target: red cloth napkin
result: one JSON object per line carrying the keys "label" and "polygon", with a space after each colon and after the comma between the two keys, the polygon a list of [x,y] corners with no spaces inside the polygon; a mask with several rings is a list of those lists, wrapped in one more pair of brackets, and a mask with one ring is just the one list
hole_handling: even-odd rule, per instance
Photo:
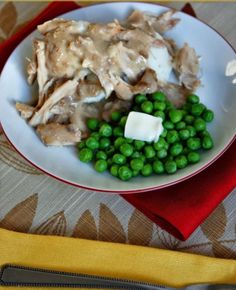
{"label": "red cloth napkin", "polygon": [[[188,180],[164,189],[132,195],[122,195],[122,197],[132,204],[152,220],[166,230],[181,240],[186,240],[189,236],[227,195],[232,191],[236,184],[236,172],[235,168],[236,162],[236,142],[234,142],[228,150],[212,165],[202,172]],[[9,56],[19,42],[31,32],[35,29],[37,25],[45,21],[61,14],[79,7],[75,2],[52,2],[34,19],[21,30],[9,39],[0,45],[0,71]],[[188,4],[182,10],[190,15],[195,16],[192,6]]]}
{"label": "red cloth napkin", "polygon": [[193,232],[227,195],[233,190],[236,185],[236,143],[235,141],[226,152],[215,162],[209,167],[195,176],[181,183],[166,188],[145,193],[141,193],[133,195],[123,195],[124,200],[125,199],[137,208],[157,224],[170,233],[179,239],[186,240]]}

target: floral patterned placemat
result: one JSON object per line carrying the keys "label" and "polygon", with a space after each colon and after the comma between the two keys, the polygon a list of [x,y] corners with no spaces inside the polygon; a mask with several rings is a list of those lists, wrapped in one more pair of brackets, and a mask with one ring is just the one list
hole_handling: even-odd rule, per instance
{"label": "floral patterned placemat", "polygon": [[[27,232],[48,235],[63,235],[97,240],[136,244],[196,253],[212,256],[236,259],[236,189],[228,197],[191,236],[187,241],[181,242],[157,226],[132,206],[118,196],[89,191],[66,185],[45,175],[33,167],[14,150],[0,130],[0,227],[22,232]],[[194,3],[193,6],[198,16],[218,30],[236,47],[236,22],[235,13],[236,3]],[[32,2],[18,3],[7,2],[0,4],[0,42],[9,37],[40,11],[48,3],[42,2]],[[179,9],[185,4],[182,3],[168,3],[169,6]]]}

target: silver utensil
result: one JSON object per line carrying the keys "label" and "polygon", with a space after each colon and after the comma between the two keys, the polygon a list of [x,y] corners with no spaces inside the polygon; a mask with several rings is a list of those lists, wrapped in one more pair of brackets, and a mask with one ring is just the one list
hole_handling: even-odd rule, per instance
{"label": "silver utensil", "polygon": [[[0,275],[0,286],[17,286],[21,287],[25,286],[38,287],[57,287],[86,288],[91,289],[95,288],[106,289],[118,289],[139,290],[143,290],[147,289],[152,290],[173,290],[177,288],[172,288],[164,285],[160,285],[136,281],[98,276],[93,275],[79,274],[64,272],[41,269],[24,267],[15,265],[5,265],[2,269]],[[180,290],[236,290],[236,285],[217,285],[199,284],[192,285],[182,288],[178,288]]]}

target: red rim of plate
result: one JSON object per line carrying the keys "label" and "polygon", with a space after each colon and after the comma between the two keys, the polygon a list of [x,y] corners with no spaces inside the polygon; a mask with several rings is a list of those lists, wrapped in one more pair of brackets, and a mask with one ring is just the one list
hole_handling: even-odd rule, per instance
{"label": "red rim of plate", "polygon": [[[150,187],[142,189],[134,190],[108,190],[104,189],[104,190],[91,187],[84,186],[76,183],[71,182],[55,175],[49,172],[35,164],[16,148],[7,135],[4,129],[1,125],[3,132],[6,137],[8,141],[17,152],[26,160],[32,165],[39,170],[52,177],[53,178],[69,185],[88,190],[91,190],[99,192],[118,194],[132,194],[152,191],[165,188],[176,184],[184,181],[196,175],[207,168],[213,163],[220,157],[221,157],[234,141],[236,138],[235,134],[233,137],[221,152],[210,161],[206,164],[194,172],[178,180],[171,182],[158,186]],[[182,11],[178,11],[179,13],[183,13],[192,18],[201,22],[210,28],[218,34],[232,49],[236,54],[236,49],[230,44],[228,40],[215,29],[205,22],[201,20]],[[92,6],[111,4],[112,3],[101,3]],[[139,4],[143,2],[125,2],[134,4],[137,3]],[[165,8],[170,8],[163,5],[157,4]],[[83,9],[88,7],[77,8],[79,9]],[[123,2],[113,2],[116,3],[125,3]],[[147,4],[156,5],[151,3]],[[25,39],[22,39],[21,43]],[[71,12],[66,12],[69,13]]]}

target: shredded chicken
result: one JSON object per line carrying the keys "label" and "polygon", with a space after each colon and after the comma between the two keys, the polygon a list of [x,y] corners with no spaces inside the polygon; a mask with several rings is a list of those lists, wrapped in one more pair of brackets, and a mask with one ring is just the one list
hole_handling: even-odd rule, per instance
{"label": "shredded chicken", "polygon": [[174,67],[177,72],[179,75],[179,80],[186,88],[190,90],[195,91],[200,84],[200,80],[196,77],[199,71],[199,60],[194,49],[194,48],[189,47],[189,46],[186,42],[183,47],[179,50],[177,52],[174,59]]}
{"label": "shredded chicken", "polygon": [[29,124],[34,127],[40,124],[46,124],[48,120],[50,117],[50,109],[63,98],[70,96],[74,94],[78,83],[77,82],[76,80],[68,80],[54,91],[45,102],[41,108],[33,114],[32,118],[30,119]]}
{"label": "shredded chicken", "polygon": [[37,79],[39,90],[38,102],[37,106],[39,107],[43,104],[44,100],[45,93],[44,92],[44,87],[48,79],[48,71],[46,65],[46,45],[44,41],[40,40],[35,40],[33,44],[34,46],[35,53],[37,62]]}
{"label": "shredded chicken", "polygon": [[28,119],[33,115],[34,111],[34,107],[33,107],[29,105],[17,102],[16,104],[16,108],[20,113],[22,118],[24,119]]}
{"label": "shredded chicken", "polygon": [[180,20],[176,18],[172,18],[172,17],[175,12],[175,10],[169,10],[158,16],[155,15],[142,13],[141,11],[135,10],[128,18],[127,20],[128,24],[132,26],[133,27],[138,28],[148,33],[153,34],[158,33],[162,34],[167,31],[174,27]]}
{"label": "shredded chicken", "polygon": [[[174,18],[175,10],[169,10],[159,15],[154,15],[135,10],[125,21],[120,22],[116,20],[106,24],[92,23],[85,21],[77,21],[61,19],[53,19],[38,26],[38,30],[41,36],[33,41],[33,55],[27,66],[28,82],[31,86],[37,79],[38,89],[37,103],[33,106],[17,103],[16,108],[24,119],[37,130],[39,136],[46,145],[73,145],[88,134],[86,123],[87,118],[91,117],[108,120],[113,110],[129,111],[134,95],[141,93],[149,94],[159,90],[164,92],[175,105],[179,105],[185,100],[185,95],[194,90],[200,85],[200,81],[197,77],[199,66],[199,61],[194,49],[185,44],[183,48],[179,49],[174,41],[165,37],[164,33],[174,27],[179,22],[179,18]],[[170,83],[169,78],[173,68],[177,73],[179,84]]]}
{"label": "shredded chicken", "polygon": [[180,85],[173,83],[167,82],[169,83],[164,83],[160,82],[159,84],[159,88],[158,89],[165,94],[170,101],[177,107],[179,107],[185,103],[186,98],[191,92],[191,91]]}
{"label": "shredded chicken", "polygon": [[48,145],[61,146],[70,145],[74,145],[79,142],[80,142],[81,138],[81,132],[78,130],[74,130],[73,126],[67,125],[63,125],[56,123],[50,123],[48,124],[40,124],[37,128],[37,132],[44,143]]}

